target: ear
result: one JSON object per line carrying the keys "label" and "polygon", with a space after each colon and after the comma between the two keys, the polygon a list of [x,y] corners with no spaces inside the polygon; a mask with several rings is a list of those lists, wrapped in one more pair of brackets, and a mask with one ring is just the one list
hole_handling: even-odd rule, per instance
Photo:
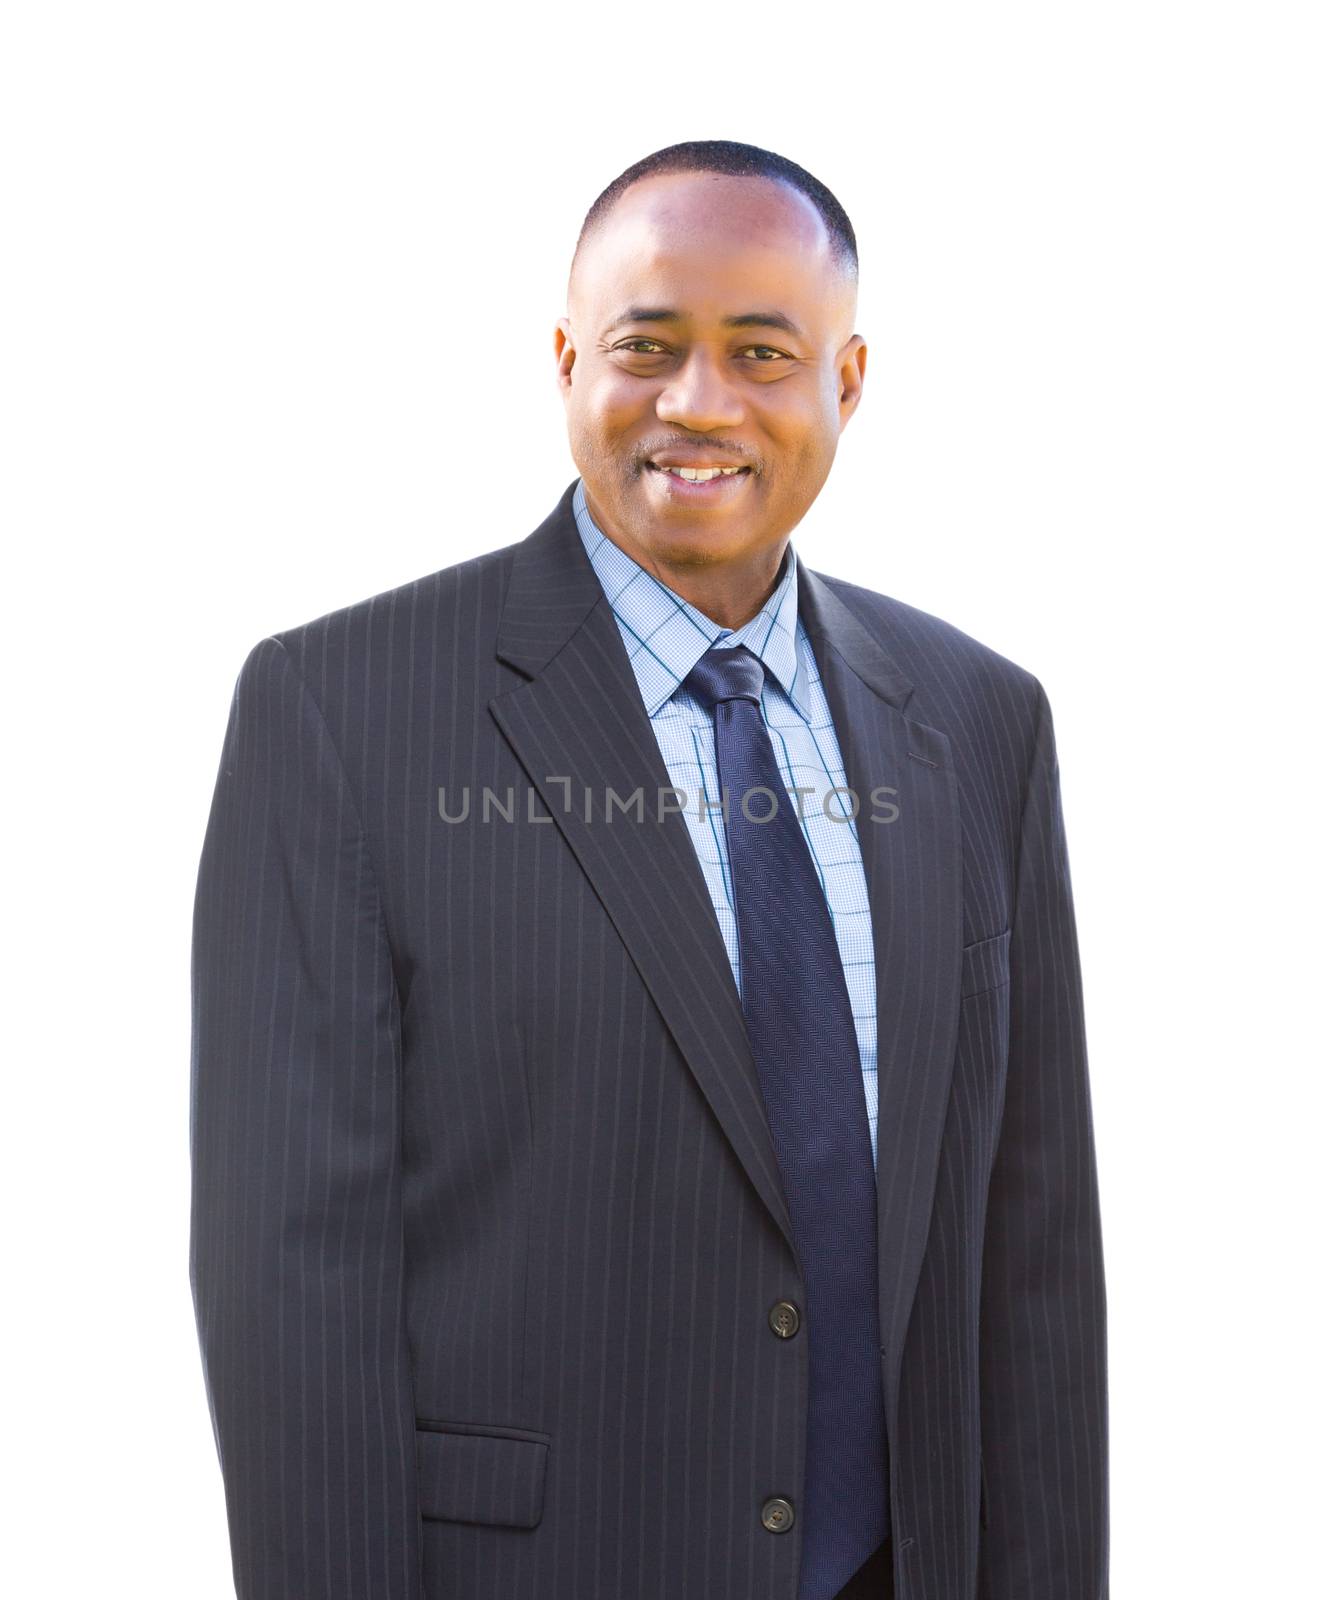
{"label": "ear", "polygon": [[861,400],[866,364],[867,348],[865,340],[855,333],[842,348],[837,357],[837,370],[840,387],[839,402],[841,429],[845,426]]}
{"label": "ear", "polygon": [[571,375],[576,353],[572,340],[571,321],[566,316],[558,319],[554,335],[554,347],[556,359],[556,381],[561,392],[566,396],[571,387]]}

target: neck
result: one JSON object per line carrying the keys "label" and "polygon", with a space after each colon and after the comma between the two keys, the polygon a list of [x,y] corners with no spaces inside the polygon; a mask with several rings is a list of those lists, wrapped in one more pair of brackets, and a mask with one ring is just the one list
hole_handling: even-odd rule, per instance
{"label": "neck", "polygon": [[639,555],[634,557],[661,582],[711,620],[730,631],[736,630],[756,616],[775,590],[779,581],[786,545],[783,541],[779,547],[761,552],[740,562],[706,565],[678,564]]}
{"label": "neck", "polygon": [[588,508],[596,525],[608,538],[662,584],[720,626],[733,632],[757,615],[778,586],[788,543],[788,535],[775,546],[767,547],[734,560],[718,562],[674,561],[639,546],[633,541],[610,529],[588,499]]}

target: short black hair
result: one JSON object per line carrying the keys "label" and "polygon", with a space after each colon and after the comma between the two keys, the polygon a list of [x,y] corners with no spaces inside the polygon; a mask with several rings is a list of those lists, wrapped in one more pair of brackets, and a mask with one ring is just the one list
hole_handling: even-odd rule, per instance
{"label": "short black hair", "polygon": [[573,256],[574,264],[587,238],[599,227],[625,190],[640,179],[657,175],[689,172],[772,179],[785,182],[807,197],[819,212],[829,236],[833,259],[857,282],[858,257],[856,236],[848,215],[830,189],[802,167],[786,157],[752,145],[728,140],[693,140],[664,147],[634,163],[611,182],[594,201],[583,222]]}

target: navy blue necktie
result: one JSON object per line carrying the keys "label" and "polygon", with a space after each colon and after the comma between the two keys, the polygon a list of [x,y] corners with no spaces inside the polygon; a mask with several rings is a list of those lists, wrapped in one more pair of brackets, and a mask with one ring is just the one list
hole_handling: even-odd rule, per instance
{"label": "navy blue necktie", "polygon": [[716,754],[738,926],[742,1004],[793,1228],[804,1288],[810,1383],[803,1504],[796,1507],[795,1526],[802,1526],[799,1600],[831,1600],[884,1540],[889,1528],[887,1449],[877,1297],[876,1183],[856,1030],[839,949],[818,871],[779,770],[761,710],[765,666],[743,646],[708,650],[684,683],[714,715]]}

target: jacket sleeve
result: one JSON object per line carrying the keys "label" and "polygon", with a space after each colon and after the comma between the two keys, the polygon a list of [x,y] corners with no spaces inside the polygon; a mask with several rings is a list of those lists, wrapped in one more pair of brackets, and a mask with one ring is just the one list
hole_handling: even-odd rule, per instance
{"label": "jacket sleeve", "polygon": [[1005,1105],[988,1200],[981,1302],[982,1517],[979,1558],[978,1600],[1108,1600],[1106,1295],[1079,958],[1053,726],[1045,691],[1036,683],[1036,732],[1023,810],[1011,942],[1010,1040]]}
{"label": "jacket sleeve", "polygon": [[318,707],[281,642],[267,638],[250,652],[236,684],[198,875],[191,963],[192,1041],[190,1100],[191,1202],[189,1268],[207,1394],[224,1485],[234,1579],[238,1600],[419,1600],[421,1589],[414,1414],[403,1300],[399,1013],[385,922],[363,828],[340,759]]}

